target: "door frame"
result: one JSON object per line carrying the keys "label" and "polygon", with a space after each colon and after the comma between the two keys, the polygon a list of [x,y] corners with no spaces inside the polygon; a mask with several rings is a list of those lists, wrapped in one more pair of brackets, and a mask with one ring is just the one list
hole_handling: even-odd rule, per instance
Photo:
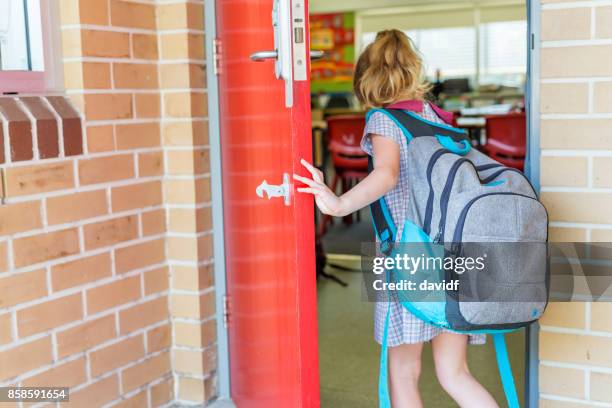
{"label": "door frame", "polygon": [[[205,39],[207,83],[208,114],[212,207],[214,259],[214,273],[217,317],[216,321],[217,351],[218,401],[212,406],[234,407],[231,400],[228,337],[227,328],[224,323],[223,314],[225,307],[226,288],[224,234],[220,133],[219,124],[219,99],[218,80],[215,61],[217,57],[215,1],[206,1],[205,6]],[[528,57],[527,66],[526,101],[527,125],[527,143],[526,174],[539,194],[540,188],[540,37],[541,0],[526,0],[527,14]],[[525,343],[525,408],[537,408],[539,399],[539,324],[535,323],[526,329]]]}
{"label": "door frame", "polygon": [[[528,48],[526,96],[527,132],[527,156],[525,162],[525,172],[538,194],[540,193],[540,159],[541,155],[540,140],[540,62],[541,0],[527,0],[527,40]],[[539,335],[540,327],[538,322],[526,327],[525,340],[525,408],[537,408],[539,403]]]}
{"label": "door frame", "polygon": [[234,407],[231,397],[230,386],[229,351],[227,326],[225,322],[226,300],[227,289],[226,284],[224,221],[223,205],[220,127],[218,75],[217,66],[218,57],[216,26],[216,1],[204,1],[206,67],[207,87],[210,174],[211,180],[211,209],[213,229],[213,258],[215,302],[216,317],[217,369],[218,399],[212,406],[228,408]]}

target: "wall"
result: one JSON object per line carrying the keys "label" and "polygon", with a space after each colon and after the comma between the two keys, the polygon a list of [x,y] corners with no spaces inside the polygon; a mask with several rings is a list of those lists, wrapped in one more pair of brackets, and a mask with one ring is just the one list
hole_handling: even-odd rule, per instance
{"label": "wall", "polygon": [[[35,143],[31,154],[3,164],[3,201],[0,207],[0,384],[70,386],[73,406],[127,405],[140,407],[168,405],[174,401],[203,403],[215,396],[214,372],[215,368],[211,248],[203,26],[203,0],[178,1],[60,0],[65,92],[81,116],[80,151],[59,150],[46,159]],[[30,136],[40,136],[44,124],[18,100],[21,116],[0,110],[4,132],[19,147],[26,128]],[[67,136],[68,123],[50,109],[45,124],[55,123],[61,135]]]}
{"label": "wall", "polygon": [[[563,242],[586,241],[612,241],[612,106],[612,2],[543,0],[541,35],[541,95],[542,197],[549,211],[551,240]],[[567,408],[593,406],[612,407],[612,325],[612,303],[578,303],[552,303],[543,318],[540,339],[540,377],[541,407]]]}

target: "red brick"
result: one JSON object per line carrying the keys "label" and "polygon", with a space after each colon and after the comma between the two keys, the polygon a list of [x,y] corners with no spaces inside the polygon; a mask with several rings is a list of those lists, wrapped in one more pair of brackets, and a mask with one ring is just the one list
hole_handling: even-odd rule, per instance
{"label": "red brick", "polygon": [[121,341],[91,353],[90,358],[91,370],[92,376],[96,377],[112,370],[128,364],[145,356],[143,336],[139,335]]}
{"label": "red brick", "polygon": [[118,212],[160,205],[162,204],[162,186],[160,181],[152,181],[146,182],[112,188],[111,192],[112,202],[112,208],[113,212]]}
{"label": "red brick", "polygon": [[40,201],[29,201],[25,202],[12,204],[5,204],[0,207],[0,235],[7,235],[39,228],[42,226]]}
{"label": "red brick", "polygon": [[32,132],[32,125],[28,117],[13,98],[0,97],[0,113],[2,113],[8,122],[8,135],[10,147],[10,156],[12,161],[21,161],[33,159]]}
{"label": "red brick", "polygon": [[123,273],[155,264],[163,262],[165,260],[164,239],[157,239],[150,241],[137,244],[122,248],[117,249],[115,255],[115,264],[117,273]]}
{"label": "red brick", "polygon": [[5,177],[6,181],[5,193],[7,197],[39,193],[70,188],[74,187],[73,165],[71,161],[65,161],[48,164],[39,164],[28,166],[11,167],[7,168]]}
{"label": "red brick", "polygon": [[47,99],[61,118],[62,122],[62,131],[64,143],[64,154],[67,156],[80,155],[83,151],[83,133],[80,115],[66,97],[54,96],[49,96]]}
{"label": "red brick", "polygon": [[163,153],[160,151],[153,152],[149,152],[139,153],[138,156],[139,176],[143,177],[162,176],[164,168],[163,157]]}
{"label": "red brick", "polygon": [[150,301],[133,306],[120,312],[120,330],[121,334],[126,334],[161,321],[167,319],[169,314],[167,297],[164,296]]}
{"label": "red brick", "polygon": [[85,112],[87,120],[102,120],[125,119],[133,117],[132,102],[132,94],[85,94]]}
{"label": "red brick", "polygon": [[117,375],[111,375],[78,391],[70,393],[70,406],[79,407],[100,407],[118,398],[119,396],[119,381]]}
{"label": "red brick", "polygon": [[160,146],[160,130],[159,123],[152,122],[154,123],[147,123],[125,124],[116,126],[116,139],[117,149],[124,150],[154,147]]}
{"label": "red brick", "polygon": [[42,297],[47,295],[46,274],[44,269],[20,273],[6,277],[0,277],[0,309],[12,306]]}
{"label": "red brick", "polygon": [[28,387],[50,387],[60,385],[64,387],[74,387],[83,383],[87,380],[85,357],[79,358],[51,368],[39,374],[28,378],[23,381],[23,386]]}
{"label": "red brick", "polygon": [[132,240],[138,238],[138,222],[136,214],[128,216],[121,217],[86,225],[84,227],[84,232],[85,246],[87,250],[99,248],[116,244],[122,242]]}
{"label": "red brick", "polygon": [[0,345],[6,344],[12,342],[12,328],[11,317],[10,313],[0,314]]}
{"label": "red brick", "polygon": [[48,364],[52,362],[52,345],[50,337],[45,337],[31,342],[19,344],[19,345],[0,352],[0,381],[3,381],[34,369]]}
{"label": "red brick", "polygon": [[122,382],[124,391],[130,391],[140,387],[154,380],[163,376],[171,370],[169,353],[165,352],[154,357],[152,357],[138,364],[123,371],[122,376]]}
{"label": "red brick", "polygon": [[115,150],[113,127],[112,125],[103,125],[101,126],[91,126],[87,128],[87,142],[88,150],[90,153],[105,152]]}
{"label": "red brick", "polygon": [[79,252],[78,233],[76,228],[44,233],[33,236],[16,239],[13,242],[14,262],[16,267],[20,267],[66,256],[74,254]]}
{"label": "red brick", "polygon": [[81,43],[83,56],[104,57],[117,58],[130,57],[129,33],[97,30],[81,30]]}
{"label": "red brick", "polygon": [[149,330],[147,334],[147,350],[150,354],[170,347],[172,342],[171,326],[168,324]]}
{"label": "red brick", "polygon": [[111,0],[111,21],[112,25],[134,28],[149,29],[155,29],[156,25],[155,6],[151,4],[136,3],[119,0]]}
{"label": "red brick", "polygon": [[158,85],[157,65],[152,64],[115,63],[113,66],[113,76],[115,88],[120,89],[155,89]]}
{"label": "red brick", "polygon": [[8,246],[6,241],[2,241],[4,242],[0,242],[0,272],[5,272],[8,268]]}
{"label": "red brick", "polygon": [[68,296],[38,304],[18,311],[17,315],[18,333],[20,337],[23,337],[42,332],[83,318],[82,295],[79,293],[74,295]]}
{"label": "red brick", "polygon": [[164,266],[150,271],[145,272],[144,275],[145,295],[148,295],[161,292],[167,290],[169,285],[169,280],[168,267]]}
{"label": "red brick", "polygon": [[133,57],[140,59],[146,59],[157,60],[158,58],[157,35],[141,34],[133,34],[132,39]]}
{"label": "red brick", "polygon": [[57,121],[52,113],[40,97],[21,97],[20,99],[29,110],[36,120],[37,140],[39,155],[41,159],[59,157],[59,141]]}
{"label": "red brick", "polygon": [[78,165],[79,171],[79,179],[82,184],[91,184],[102,183],[126,179],[134,177],[134,165],[132,155],[118,155],[87,159],[80,160]]}
{"label": "red brick", "polygon": [[151,401],[152,405],[156,407],[165,404],[173,399],[173,381],[171,377],[167,380],[162,382],[151,387]]}
{"label": "red brick", "polygon": [[70,355],[87,350],[99,344],[103,343],[116,337],[115,314],[102,317],[95,320],[87,321],[75,327],[62,331],[57,334],[57,343],[58,357],[63,358]]}
{"label": "red brick", "polygon": [[82,220],[93,217],[99,216],[108,213],[108,209],[105,190],[93,190],[95,191],[77,192],[73,192],[66,195],[47,198],[47,220],[50,225]]}
{"label": "red brick", "polygon": [[108,252],[56,265],[51,268],[51,278],[53,291],[59,291],[98,280],[112,275],[112,270],[110,253]]}
{"label": "red brick", "polygon": [[129,278],[124,279],[100,286],[95,287],[87,291],[87,307],[88,313],[93,314],[130,302],[140,298],[140,276],[134,276]]}
{"label": "red brick", "polygon": [[165,215],[165,209],[159,209],[142,213],[142,224],[143,236],[147,236],[160,234],[166,232]]}

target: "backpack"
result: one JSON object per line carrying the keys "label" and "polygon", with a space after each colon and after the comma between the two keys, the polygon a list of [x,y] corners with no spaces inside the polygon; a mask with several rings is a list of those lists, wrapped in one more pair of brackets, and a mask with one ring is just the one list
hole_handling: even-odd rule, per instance
{"label": "backpack", "polygon": [[[461,333],[487,333],[493,336],[499,370],[508,405],[512,408],[520,407],[505,344],[504,333],[522,328],[538,320],[545,310],[548,300],[548,255],[546,246],[548,226],[547,212],[527,178],[517,169],[506,167],[473,148],[464,130],[426,120],[410,111],[386,108],[369,110],[366,122],[375,111],[385,114],[398,125],[408,142],[408,207],[404,226],[396,226],[383,197],[370,205],[373,224],[379,243],[379,251],[389,258],[402,252],[402,246],[416,245],[424,251],[444,259],[457,260],[467,252],[477,253],[484,245],[490,253],[488,266],[476,273],[459,274],[455,265],[450,271],[439,266],[422,271],[428,282],[446,282],[449,278],[458,276],[459,287],[445,287],[432,299],[399,295],[400,303],[417,317],[433,325]],[[390,303],[384,325],[380,365],[379,396],[381,408],[390,407],[387,379],[387,343]],[[493,298],[489,301],[475,300],[474,295],[484,287]],[[392,282],[399,282],[407,276],[394,269],[386,278]],[[399,240],[395,243],[398,227],[403,227]]]}

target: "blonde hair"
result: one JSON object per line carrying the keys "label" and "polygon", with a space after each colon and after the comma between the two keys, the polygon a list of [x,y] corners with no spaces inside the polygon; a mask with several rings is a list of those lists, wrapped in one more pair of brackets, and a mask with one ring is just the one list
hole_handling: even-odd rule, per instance
{"label": "blonde hair", "polygon": [[431,86],[424,80],[422,59],[410,40],[404,33],[395,29],[378,32],[375,41],[366,47],[359,57],[356,65],[353,85],[355,93],[360,102],[368,108],[373,107],[381,107],[403,98],[410,99],[424,99]]}

